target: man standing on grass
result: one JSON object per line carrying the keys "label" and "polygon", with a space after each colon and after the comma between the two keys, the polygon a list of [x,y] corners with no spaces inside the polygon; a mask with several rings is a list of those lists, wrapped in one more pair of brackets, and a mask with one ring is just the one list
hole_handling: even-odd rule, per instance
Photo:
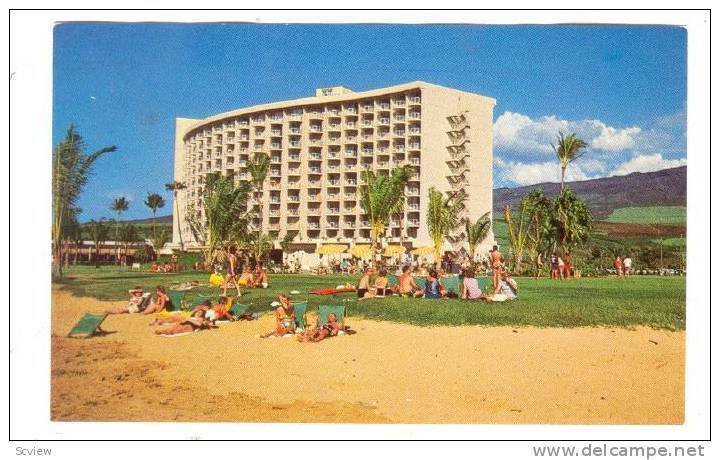
{"label": "man standing on grass", "polygon": [[503,257],[499,250],[497,245],[494,245],[492,250],[490,253],[490,259],[493,276],[493,283],[494,293],[498,293],[500,289],[500,285],[502,269]]}

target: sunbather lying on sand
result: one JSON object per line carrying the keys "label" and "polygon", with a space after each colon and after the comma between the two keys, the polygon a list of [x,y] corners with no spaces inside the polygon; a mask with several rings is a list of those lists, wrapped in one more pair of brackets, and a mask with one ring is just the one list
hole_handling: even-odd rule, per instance
{"label": "sunbather lying on sand", "polygon": [[343,329],[343,325],[337,321],[337,316],[333,313],[328,314],[328,322],[313,330],[309,330],[298,336],[298,341],[303,342],[318,342],[323,340],[328,337],[338,335],[338,332]]}
{"label": "sunbather lying on sand", "polygon": [[198,306],[193,312],[192,316],[186,318],[182,321],[154,331],[156,335],[174,335],[192,332],[203,329],[208,329],[216,326],[212,322],[205,319],[205,314],[207,310],[207,306]]}
{"label": "sunbather lying on sand", "polygon": [[136,313],[142,311],[148,305],[151,293],[144,293],[142,287],[137,286],[134,288],[129,290],[130,298],[128,305],[109,309],[104,312],[107,314],[113,314]]}

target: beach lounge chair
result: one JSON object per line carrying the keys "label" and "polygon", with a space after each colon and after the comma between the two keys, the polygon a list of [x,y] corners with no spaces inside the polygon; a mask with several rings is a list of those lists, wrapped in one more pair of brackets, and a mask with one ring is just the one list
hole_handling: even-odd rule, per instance
{"label": "beach lounge chair", "polygon": [[451,291],[457,294],[460,294],[460,280],[458,276],[446,276],[440,278],[440,283],[444,286],[447,291]]}
{"label": "beach lounge chair", "polygon": [[248,312],[250,306],[245,304],[241,304],[235,301],[233,301],[229,311],[233,317],[239,316]]}
{"label": "beach lounge chair", "polygon": [[202,304],[204,302],[212,299],[212,295],[208,295],[196,294],[193,298],[191,305],[191,309],[197,306]]}
{"label": "beach lounge chair", "polygon": [[165,310],[170,311],[179,311],[184,309],[183,300],[184,302],[185,291],[178,291],[168,290],[167,294],[170,300],[170,302]]}
{"label": "beach lounge chair", "polygon": [[425,287],[425,285],[426,277],[413,276],[413,278],[420,289],[424,289]]}
{"label": "beach lounge chair", "polygon": [[297,330],[304,330],[306,327],[306,314],[308,306],[308,302],[306,301],[304,302],[293,303],[293,308],[295,316],[295,322]]}
{"label": "beach lounge chair", "polygon": [[336,316],[338,322],[343,323],[346,315],[346,305],[337,305],[333,306],[321,305],[319,307],[318,322],[317,326],[327,323],[329,314],[333,312]]}
{"label": "beach lounge chair", "polygon": [[68,337],[75,338],[88,338],[93,336],[96,332],[101,331],[100,326],[108,315],[104,313],[100,314],[96,314],[86,313],[76,324],[68,334]]}
{"label": "beach lounge chair", "polygon": [[393,287],[397,285],[399,280],[397,276],[393,274],[388,274],[387,278],[388,280],[388,287]]}

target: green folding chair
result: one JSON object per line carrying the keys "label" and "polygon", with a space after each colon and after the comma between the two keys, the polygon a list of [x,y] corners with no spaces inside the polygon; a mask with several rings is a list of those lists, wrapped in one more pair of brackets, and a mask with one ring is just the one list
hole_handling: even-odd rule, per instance
{"label": "green folding chair", "polygon": [[426,278],[424,277],[413,276],[413,278],[418,286],[419,286],[419,288],[424,290]]}
{"label": "green folding chair", "polygon": [[169,290],[167,294],[171,302],[167,305],[166,310],[170,312],[171,311],[181,311],[184,307],[183,301],[184,302],[185,291],[177,291]]}
{"label": "green folding chair", "polygon": [[100,325],[101,325],[108,315],[104,313],[102,314],[96,314],[86,313],[76,324],[68,334],[68,337],[75,338],[88,338],[93,336],[97,332],[101,331]]}
{"label": "green folding chair", "polygon": [[480,277],[476,278],[478,285],[479,289],[483,291],[484,291],[487,284],[487,278],[483,277],[484,278],[478,278]]}
{"label": "green folding chair", "polygon": [[194,308],[202,304],[208,300],[212,300],[213,296],[209,295],[196,294],[193,298],[191,305],[191,308]]}
{"label": "green folding chair", "polygon": [[440,283],[444,286],[447,291],[451,291],[457,294],[461,293],[460,292],[460,280],[458,276],[448,276],[440,278]]}
{"label": "green folding chair", "polygon": [[397,285],[399,281],[398,277],[396,275],[392,274],[388,274],[387,278],[388,280],[388,287],[393,287]]}
{"label": "green folding chair", "polygon": [[321,305],[319,307],[318,322],[317,327],[328,322],[328,317],[330,313],[335,313],[338,323],[343,323],[346,315],[346,305],[334,305],[336,306]]}
{"label": "green folding chair", "polygon": [[236,301],[233,301],[233,302],[230,309],[230,314],[234,317],[239,316],[248,312],[250,306],[245,304],[241,304]]}
{"label": "green folding chair", "polygon": [[293,303],[293,307],[295,318],[296,329],[304,330],[307,326],[306,321],[306,314],[308,306],[308,301]]}

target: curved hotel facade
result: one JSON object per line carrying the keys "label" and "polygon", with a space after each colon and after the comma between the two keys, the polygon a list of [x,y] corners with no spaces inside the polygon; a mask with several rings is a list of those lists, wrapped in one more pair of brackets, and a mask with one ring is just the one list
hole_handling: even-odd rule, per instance
{"label": "curved hotel facade", "polygon": [[[387,232],[390,241],[416,247],[432,244],[425,223],[428,190],[433,187],[445,193],[466,193],[466,216],[474,220],[492,209],[492,135],[494,99],[420,81],[363,92],[354,92],[343,87],[317,88],[315,97],[258,105],[199,119],[176,118],[174,180],[184,182],[187,188],[178,193],[173,220],[173,244],[179,244],[178,221],[182,229],[184,242],[194,243],[184,214],[190,205],[202,211],[202,192],[206,175],[217,172],[240,181],[250,179],[245,167],[255,152],[267,152],[271,162],[262,195],[262,220],[252,223],[264,233],[277,234],[281,239],[287,232],[296,236],[293,242],[296,249],[312,247],[321,242],[369,242],[370,226],[359,203],[357,191],[365,169],[370,168],[380,173],[389,173],[394,166],[409,164],[414,172],[407,188],[405,212],[394,216]],[[450,243],[460,245],[464,238],[460,236]]]}

